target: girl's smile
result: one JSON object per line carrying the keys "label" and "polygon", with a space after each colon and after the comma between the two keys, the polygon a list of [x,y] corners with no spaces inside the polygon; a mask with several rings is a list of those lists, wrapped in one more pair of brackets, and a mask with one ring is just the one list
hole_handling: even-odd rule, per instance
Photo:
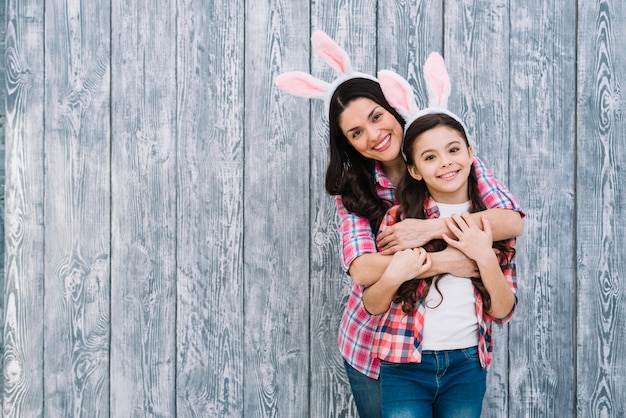
{"label": "girl's smile", "polygon": [[469,201],[468,186],[468,179],[473,161],[473,149],[467,146],[464,139],[457,130],[444,126],[438,126],[420,134],[413,148],[413,157],[414,165],[408,166],[409,172],[413,178],[425,181],[430,194],[436,202],[454,204]]}

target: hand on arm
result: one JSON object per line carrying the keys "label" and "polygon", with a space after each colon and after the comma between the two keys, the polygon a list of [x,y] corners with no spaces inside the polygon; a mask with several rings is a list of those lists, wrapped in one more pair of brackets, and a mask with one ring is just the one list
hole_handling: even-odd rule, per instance
{"label": "hand on arm", "polygon": [[390,258],[390,262],[382,276],[376,283],[364,290],[363,297],[363,302],[366,310],[375,315],[383,313],[388,310],[394,295],[401,284],[407,281],[420,276],[431,269],[431,259],[428,253],[422,248],[408,249],[397,252]]}
{"label": "hand on arm", "polygon": [[[391,255],[398,251],[421,246],[434,239],[442,238],[443,234],[452,234],[443,218],[431,219],[417,219],[409,218],[384,229],[377,237],[378,245],[383,255]],[[481,212],[477,212],[470,215],[477,224],[481,225],[481,218],[485,217],[490,223],[492,228],[494,242],[519,236],[523,233],[523,225],[522,218],[519,212],[507,209],[488,209]]]}
{"label": "hand on arm", "polygon": [[483,227],[482,231],[469,213],[459,214],[445,219],[447,226],[456,239],[444,233],[443,238],[450,246],[459,250],[476,262],[483,283],[491,298],[491,308],[488,314],[496,318],[502,318],[509,314],[515,303],[515,297],[506,280],[500,266],[496,255],[492,248],[493,236],[492,229],[486,216],[482,216],[480,220]]}

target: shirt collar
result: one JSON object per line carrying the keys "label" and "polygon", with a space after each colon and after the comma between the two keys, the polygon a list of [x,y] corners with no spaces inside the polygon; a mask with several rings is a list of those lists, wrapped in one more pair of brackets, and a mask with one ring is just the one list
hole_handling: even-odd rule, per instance
{"label": "shirt collar", "polygon": [[394,186],[385,174],[383,170],[382,165],[379,161],[375,161],[375,165],[374,174],[375,182],[381,187],[389,189],[391,188],[395,189],[395,184]]}

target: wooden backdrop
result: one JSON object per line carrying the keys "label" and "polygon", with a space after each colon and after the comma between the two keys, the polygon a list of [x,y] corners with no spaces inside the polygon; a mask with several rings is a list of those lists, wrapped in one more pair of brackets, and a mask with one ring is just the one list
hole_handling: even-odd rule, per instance
{"label": "wooden backdrop", "polygon": [[463,115],[478,143],[478,154],[519,199],[527,213],[524,236],[518,240],[519,309],[513,322],[496,332],[496,355],[483,408],[485,417],[624,417],[626,413],[626,332],[624,147],[626,132],[626,3],[622,0],[388,0],[280,1],[206,0],[4,0],[2,8],[4,57],[1,74],[6,112],[1,119],[6,140],[4,296],[2,300],[2,413],[3,417],[356,417],[336,343],[337,327],[350,282],[341,272],[333,200],[323,192],[328,137],[321,104],[288,96],[275,88],[272,79],[282,71],[305,70],[329,81],[333,72],[310,51],[310,32],[322,28],[347,50],[356,69],[370,73],[389,67],[408,77],[418,93],[425,94],[419,69],[432,50],[443,52],[454,84],[450,108]]}

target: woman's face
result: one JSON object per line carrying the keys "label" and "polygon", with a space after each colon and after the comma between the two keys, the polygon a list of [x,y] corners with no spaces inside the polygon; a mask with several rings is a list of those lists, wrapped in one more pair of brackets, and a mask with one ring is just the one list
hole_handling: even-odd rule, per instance
{"label": "woman's face", "polygon": [[403,128],[394,116],[382,106],[367,98],[358,98],[349,103],[342,113],[339,119],[339,125],[343,133],[353,147],[363,156],[372,159],[382,162],[391,162],[399,157],[403,134]]}
{"label": "woman's face", "polygon": [[409,165],[408,170],[412,177],[418,180],[424,180],[432,197],[438,202],[451,204],[464,203],[469,199],[468,188],[468,180],[473,160],[473,149],[467,146],[464,138],[458,131],[447,126],[438,126],[419,135],[413,145],[413,156],[414,165]]}

